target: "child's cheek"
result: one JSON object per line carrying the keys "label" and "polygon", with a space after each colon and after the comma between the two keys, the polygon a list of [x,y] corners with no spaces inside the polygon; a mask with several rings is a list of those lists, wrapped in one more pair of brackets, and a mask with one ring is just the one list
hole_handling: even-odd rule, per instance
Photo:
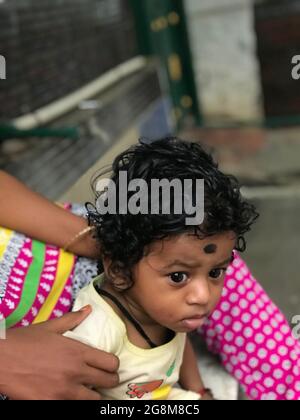
{"label": "child's cheek", "polygon": [[211,303],[210,312],[211,313],[214,311],[219,304],[222,298],[222,294],[224,286],[224,281],[221,286],[217,289],[214,292]]}

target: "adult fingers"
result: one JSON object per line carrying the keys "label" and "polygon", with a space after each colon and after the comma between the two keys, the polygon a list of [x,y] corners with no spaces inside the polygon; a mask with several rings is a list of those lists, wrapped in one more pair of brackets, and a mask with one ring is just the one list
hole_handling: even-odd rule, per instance
{"label": "adult fingers", "polygon": [[119,383],[119,379],[118,374],[114,373],[108,373],[102,370],[95,369],[88,366],[84,369],[83,375],[82,373],[81,378],[81,382],[88,385],[99,388],[112,388],[116,387]]}
{"label": "adult fingers", "polygon": [[85,386],[80,386],[80,388],[79,386],[74,394],[73,400],[84,400],[97,401],[101,400],[101,394]]}
{"label": "adult fingers", "polygon": [[94,368],[107,371],[107,372],[114,373],[118,371],[119,367],[119,360],[115,355],[97,349],[91,348],[90,347],[85,355],[85,360],[88,365]]}
{"label": "adult fingers", "polygon": [[71,312],[66,314],[60,318],[48,321],[45,322],[39,325],[51,332],[55,332],[59,334],[62,334],[66,332],[75,328],[89,316],[92,310],[92,309],[89,305],[76,312]]}

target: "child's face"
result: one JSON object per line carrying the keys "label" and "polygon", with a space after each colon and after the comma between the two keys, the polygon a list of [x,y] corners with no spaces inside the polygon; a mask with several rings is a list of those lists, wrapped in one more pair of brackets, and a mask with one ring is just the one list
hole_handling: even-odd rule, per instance
{"label": "child's face", "polygon": [[133,269],[134,286],[126,292],[128,298],[133,301],[141,316],[139,318],[145,324],[159,324],[177,332],[188,332],[202,326],[208,315],[212,313],[220,299],[224,282],[226,271],[229,265],[236,242],[236,235],[232,232],[226,232],[201,240],[194,236],[186,234],[153,243],[149,252]]}

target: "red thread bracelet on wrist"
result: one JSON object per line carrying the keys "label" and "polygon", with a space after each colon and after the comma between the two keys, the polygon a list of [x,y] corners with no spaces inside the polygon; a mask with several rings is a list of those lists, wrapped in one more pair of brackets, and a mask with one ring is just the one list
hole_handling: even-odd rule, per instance
{"label": "red thread bracelet on wrist", "polygon": [[202,398],[205,394],[209,393],[212,394],[212,393],[211,389],[207,388],[202,388],[198,391],[197,392]]}

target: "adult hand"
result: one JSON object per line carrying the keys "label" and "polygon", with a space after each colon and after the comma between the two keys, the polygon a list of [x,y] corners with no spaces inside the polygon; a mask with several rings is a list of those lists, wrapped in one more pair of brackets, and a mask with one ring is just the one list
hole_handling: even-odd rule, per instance
{"label": "adult hand", "polygon": [[41,400],[45,399],[90,400],[98,400],[102,397],[90,387],[111,388],[118,384],[118,377],[117,373],[119,362],[116,356],[92,348],[86,345],[62,336],[63,333],[76,327],[90,314],[92,308],[88,307],[80,311],[67,314],[59,319],[48,321],[44,323],[23,328],[7,330],[7,340],[0,340],[0,392],[6,395],[11,399]]}

